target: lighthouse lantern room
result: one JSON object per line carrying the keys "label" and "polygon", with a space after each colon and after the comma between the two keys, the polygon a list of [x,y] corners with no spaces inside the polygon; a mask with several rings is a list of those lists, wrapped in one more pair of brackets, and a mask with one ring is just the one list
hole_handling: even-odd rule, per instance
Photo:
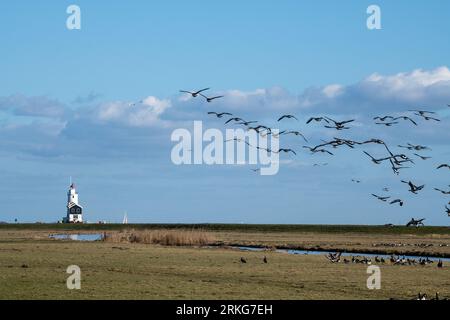
{"label": "lighthouse lantern room", "polygon": [[82,223],[83,221],[83,210],[82,206],[79,205],[78,193],[76,191],[75,185],[72,183],[69,188],[68,194],[67,213],[66,217],[64,218],[64,222],[67,223]]}

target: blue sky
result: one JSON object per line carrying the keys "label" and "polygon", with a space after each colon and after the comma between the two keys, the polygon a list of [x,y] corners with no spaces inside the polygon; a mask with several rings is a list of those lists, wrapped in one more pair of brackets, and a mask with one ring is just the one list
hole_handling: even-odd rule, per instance
{"label": "blue sky", "polygon": [[[62,1],[15,1],[2,4],[0,16],[0,135],[0,220],[54,221],[64,216],[66,188],[71,175],[77,183],[88,220],[120,221],[126,209],[130,222],[360,223],[404,223],[412,217],[426,217],[429,224],[449,225],[444,208],[449,199],[433,191],[433,187],[448,189],[449,179],[446,171],[436,172],[436,164],[450,161],[449,136],[450,71],[449,4],[438,1],[290,1],[197,1],[188,3],[179,1]],[[324,114],[340,118],[356,117],[361,126],[341,135],[352,138],[381,137],[393,145],[409,142],[430,145],[433,158],[395,177],[386,167],[375,167],[365,159],[361,149],[350,151],[340,150],[335,157],[312,156],[302,151],[300,142],[291,139],[282,142],[299,151],[299,157],[284,156],[280,173],[272,177],[255,176],[248,167],[224,166],[174,166],[170,160],[170,134],[174,128],[187,127],[195,120],[202,120],[210,126],[224,129],[224,125],[205,116],[210,109],[227,111],[267,123],[285,112],[295,113],[302,121],[294,128],[301,129],[314,143],[331,133],[316,126],[304,126],[309,115]],[[443,121],[439,124],[423,123],[417,128],[404,124],[388,130],[371,125],[370,117],[379,113],[398,113],[424,105],[437,112]],[[208,106],[196,100],[184,101],[177,90],[211,86],[213,93],[224,93],[226,98]],[[391,186],[392,196],[403,197],[407,203],[403,208],[386,205],[371,198],[370,193],[381,193],[384,186]],[[66,7],[71,4],[80,5],[83,29],[74,32],[66,29]],[[370,31],[366,28],[366,8],[373,3],[379,5],[382,13],[382,30]],[[423,193],[415,197],[409,196],[399,179],[409,179],[428,185]],[[148,98],[147,103],[133,110],[126,109],[128,103]],[[322,168],[311,167],[315,162],[330,162],[329,166]],[[352,178],[363,180],[358,186],[350,182]]]}

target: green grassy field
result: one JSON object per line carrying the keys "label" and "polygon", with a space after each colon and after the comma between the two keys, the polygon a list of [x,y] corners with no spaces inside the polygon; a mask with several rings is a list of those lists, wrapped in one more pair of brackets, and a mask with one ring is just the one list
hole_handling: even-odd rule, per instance
{"label": "green grassy field", "polygon": [[120,224],[0,224],[0,230],[53,230],[76,231],[82,230],[87,231],[104,231],[130,229],[200,229],[212,231],[228,231],[251,232],[302,232],[325,233],[362,233],[366,234],[370,233],[379,234],[412,234],[416,235],[437,234],[450,234],[450,227],[444,226],[427,226],[418,228],[401,226],[388,227],[386,226],[360,225],[296,225],[244,224],[130,224],[126,225]]}
{"label": "green grassy field", "polygon": [[[17,228],[0,226],[0,299],[388,299],[392,298],[405,299],[413,298],[420,291],[433,295],[438,291],[442,297],[450,297],[450,266],[438,269],[435,264],[424,266],[394,266],[390,264],[380,265],[382,284],[381,290],[368,290],[366,286],[368,276],[366,264],[332,264],[321,255],[290,255],[271,251],[263,252],[245,252],[224,248],[169,247],[134,243],[82,242],[48,240],[48,234],[54,232],[84,230],[91,232],[99,230],[98,226],[67,226],[29,225],[21,225]],[[398,234],[376,232],[376,227],[350,227],[338,233],[335,226],[279,226],[273,229],[263,226],[248,227],[244,233],[238,227],[208,229],[219,242],[238,242],[280,244],[291,242],[295,244],[316,243],[331,247],[339,245],[355,246],[387,241],[418,243],[450,244],[450,235],[447,228],[428,229],[428,234],[423,230],[413,228]],[[70,265],[77,265],[81,268],[82,290],[68,290],[66,286],[66,268]],[[120,230],[119,226],[106,225],[108,231]],[[269,264],[264,264],[262,259],[266,254]],[[242,256],[247,260],[246,264],[239,263]],[[365,234],[358,230],[373,230]]]}

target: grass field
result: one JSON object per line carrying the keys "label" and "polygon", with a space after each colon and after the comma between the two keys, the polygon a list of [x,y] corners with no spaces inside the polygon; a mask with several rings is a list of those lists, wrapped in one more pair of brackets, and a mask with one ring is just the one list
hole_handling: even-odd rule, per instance
{"label": "grass field", "polygon": [[[366,289],[367,266],[359,264],[332,264],[322,256],[304,255],[291,255],[270,251],[264,252],[244,252],[224,247],[207,248],[170,246],[136,243],[83,242],[49,240],[47,234],[57,232],[94,232],[98,230],[97,226],[10,225],[0,227],[0,299],[7,299],[331,299],[410,299],[420,291],[433,295],[438,291],[442,297],[450,297],[450,269],[448,265],[439,270],[435,264],[426,266],[394,266],[389,264],[381,265],[382,290],[370,290]],[[374,243],[402,243],[411,249],[448,255],[449,247],[439,245],[450,244],[450,233],[448,228],[406,229],[367,227],[346,227],[339,232],[336,226],[279,226],[273,229],[267,226],[237,227],[214,226],[210,228],[202,224],[202,230],[207,230],[217,242],[224,244],[232,243],[274,246],[318,246],[330,249],[346,246],[350,249],[361,249],[372,247]],[[82,290],[67,290],[66,285],[68,265],[77,265],[82,269]],[[124,226],[99,226],[108,232],[117,232]],[[163,229],[155,225],[150,228],[140,227],[135,229]],[[262,260],[264,254],[269,259],[266,265]],[[242,256],[247,260],[246,264],[239,263]],[[388,250],[406,250],[402,247]]]}

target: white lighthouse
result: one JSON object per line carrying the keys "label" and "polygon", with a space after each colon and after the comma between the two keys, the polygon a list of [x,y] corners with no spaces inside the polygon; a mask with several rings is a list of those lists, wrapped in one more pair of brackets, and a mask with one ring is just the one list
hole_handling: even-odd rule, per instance
{"label": "white lighthouse", "polygon": [[64,223],[82,223],[83,221],[83,210],[82,206],[79,205],[78,193],[76,191],[75,185],[72,183],[69,188],[68,194],[67,211],[67,215],[64,219]]}

